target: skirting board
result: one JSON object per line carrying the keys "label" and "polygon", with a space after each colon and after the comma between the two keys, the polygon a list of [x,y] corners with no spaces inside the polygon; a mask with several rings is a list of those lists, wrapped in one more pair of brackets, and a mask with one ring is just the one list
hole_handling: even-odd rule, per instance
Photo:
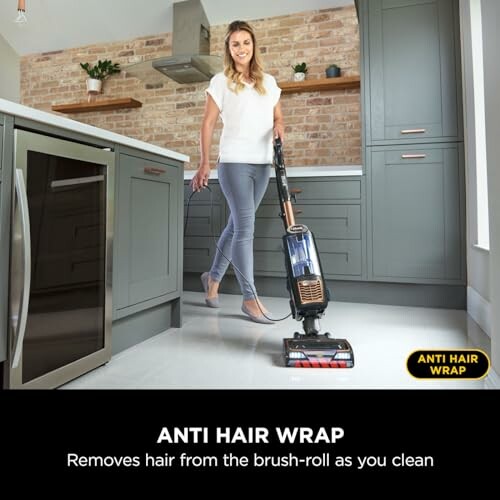
{"label": "skirting board", "polygon": [[484,386],[485,389],[500,389],[500,376],[491,367],[488,375],[485,379]]}
{"label": "skirting board", "polygon": [[112,353],[113,355],[148,339],[174,326],[172,321],[174,304],[171,302],[163,304],[114,321],[112,325]]}
{"label": "skirting board", "polygon": [[[406,306],[444,308],[466,310],[466,286],[389,283],[357,281],[334,281],[328,280],[327,285],[331,292],[333,301]],[[286,287],[286,278],[256,276],[255,281],[256,288],[263,296],[280,297],[289,297]],[[221,284],[220,292],[230,294],[241,294],[238,283],[233,275],[227,274]],[[200,273],[191,273],[184,273],[184,290],[195,291],[202,291],[200,280]]]}
{"label": "skirting board", "polygon": [[472,287],[467,287],[467,312],[488,336],[491,338],[491,304],[486,300]]}

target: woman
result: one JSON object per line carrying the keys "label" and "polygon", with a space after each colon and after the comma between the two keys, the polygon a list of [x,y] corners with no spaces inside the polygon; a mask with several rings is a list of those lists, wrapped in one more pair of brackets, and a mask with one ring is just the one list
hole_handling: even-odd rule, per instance
{"label": "woman", "polygon": [[215,75],[209,84],[200,138],[201,156],[200,165],[191,183],[193,191],[198,191],[207,186],[210,172],[209,157],[214,128],[219,114],[223,122],[223,129],[219,144],[218,175],[219,182],[230,209],[230,216],[227,224],[219,239],[217,252],[210,271],[202,274],[201,278],[206,294],[206,304],[211,307],[219,307],[218,288],[231,260],[243,295],[242,311],[254,321],[261,323],[273,323],[264,315],[268,313],[257,298],[253,276],[253,239],[255,214],[268,185],[273,154],[273,137],[284,138],[283,118],[279,100],[281,91],[272,76],[263,72],[253,28],[244,21],[234,21],[229,25],[225,38],[224,71]]}

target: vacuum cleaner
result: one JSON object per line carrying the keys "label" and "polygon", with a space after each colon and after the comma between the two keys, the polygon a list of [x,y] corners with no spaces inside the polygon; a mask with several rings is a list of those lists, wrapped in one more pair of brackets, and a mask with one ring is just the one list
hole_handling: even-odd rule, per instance
{"label": "vacuum cleaner", "polygon": [[328,333],[320,334],[319,320],[325,313],[330,297],[330,293],[326,286],[316,245],[313,234],[305,225],[296,223],[292,206],[292,198],[295,202],[295,193],[291,193],[288,184],[281,140],[277,138],[274,143],[274,163],[279,201],[281,211],[279,215],[284,224],[285,232],[283,239],[283,245],[287,278],[287,287],[290,297],[290,305],[293,319],[302,322],[303,332],[295,332],[293,338],[284,338],[283,343],[284,364],[289,367],[334,368],[350,368],[354,366],[354,354],[351,346],[346,339],[335,339]]}

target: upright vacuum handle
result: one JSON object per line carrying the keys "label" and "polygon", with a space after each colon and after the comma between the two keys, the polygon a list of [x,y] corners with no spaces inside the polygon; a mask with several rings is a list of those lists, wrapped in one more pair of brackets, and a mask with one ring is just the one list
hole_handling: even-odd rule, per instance
{"label": "upright vacuum handle", "polygon": [[284,161],[283,156],[282,143],[281,139],[278,137],[274,139],[274,144],[275,162],[277,167],[283,167],[284,169]]}
{"label": "upright vacuum handle", "polygon": [[277,188],[281,211],[280,216],[282,219],[286,230],[291,226],[295,225],[295,220],[293,210],[291,203],[291,196],[289,190],[287,176],[283,156],[282,143],[279,137],[274,140],[274,163],[276,175]]}

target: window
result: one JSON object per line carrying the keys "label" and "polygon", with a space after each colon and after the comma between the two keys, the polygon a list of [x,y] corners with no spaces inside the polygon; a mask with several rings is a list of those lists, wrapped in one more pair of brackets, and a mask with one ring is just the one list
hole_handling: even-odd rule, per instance
{"label": "window", "polygon": [[483,53],[483,44],[481,10],[481,0],[470,0],[470,7],[471,34],[472,46],[472,58],[474,91],[474,111],[475,121],[474,126],[475,130],[476,198],[477,232],[476,246],[484,249],[489,250],[489,225],[488,202],[487,163],[485,129],[484,84]]}

